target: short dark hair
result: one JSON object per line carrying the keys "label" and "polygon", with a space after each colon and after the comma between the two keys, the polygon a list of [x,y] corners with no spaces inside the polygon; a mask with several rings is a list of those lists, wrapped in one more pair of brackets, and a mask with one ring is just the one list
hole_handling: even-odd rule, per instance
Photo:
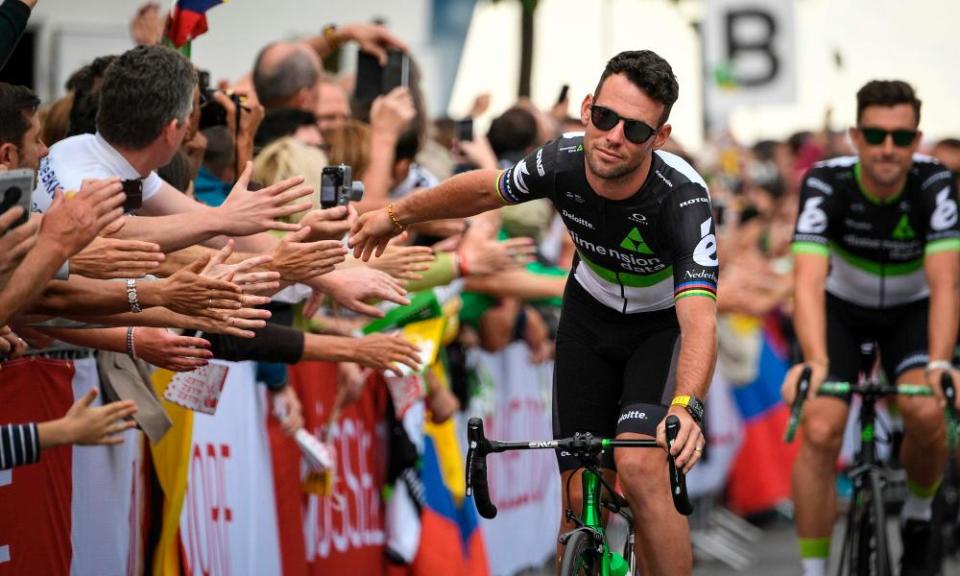
{"label": "short dark hair", "polygon": [[300,89],[314,87],[319,79],[320,72],[315,62],[302,50],[295,50],[279,61],[272,67],[268,69],[264,66],[263,61],[265,54],[277,43],[271,43],[264,47],[258,54],[254,65],[253,78],[254,88],[258,98],[265,107],[270,108],[280,106],[295,95]]}
{"label": "short dark hair", "polygon": [[99,99],[105,73],[107,69],[119,56],[113,55],[97,57],[89,64],[79,69],[71,75],[67,82],[66,87],[74,92],[74,99],[70,111],[67,135],[90,134],[97,132],[97,115],[99,108]]}
{"label": "short dark hair", "polygon": [[0,82],[0,143],[12,143],[19,147],[22,146],[24,136],[31,126],[31,117],[35,114],[40,103],[38,96],[29,87]]}
{"label": "short dark hair", "polygon": [[652,99],[664,105],[664,110],[659,121],[659,125],[663,125],[667,121],[673,105],[678,98],[679,92],[678,82],[670,64],[664,59],[654,52],[649,50],[625,51],[618,54],[609,60],[595,90],[594,99],[598,98],[605,80],[613,74],[624,74],[630,82],[645,93]]}
{"label": "short dark hair", "polygon": [[913,107],[916,124],[919,125],[922,101],[918,99],[912,86],[904,81],[896,80],[872,80],[863,86],[857,93],[857,121],[859,125],[864,109],[873,106],[880,106],[891,107],[901,104],[909,104]]}
{"label": "short dark hair", "polygon": [[539,130],[536,119],[530,111],[515,105],[493,120],[488,130],[487,137],[495,154],[499,158],[510,152],[524,152],[537,144],[539,134]]}
{"label": "short dark hair", "polygon": [[315,115],[311,112],[293,108],[280,108],[267,111],[254,137],[254,145],[256,150],[261,150],[273,142],[285,137],[294,135],[302,126],[315,125],[317,121]]}
{"label": "short dark hair", "polygon": [[941,140],[936,143],[934,147],[937,148],[947,148],[951,149],[960,150],[960,139],[951,137],[949,137]]}
{"label": "short dark hair", "polygon": [[193,92],[197,85],[197,75],[192,64],[180,54],[169,48],[158,46],[139,46],[128,51],[117,58],[106,70],[101,90],[97,115],[97,130],[112,145],[132,150],[142,149],[154,141],[171,120],[187,121],[193,102]]}

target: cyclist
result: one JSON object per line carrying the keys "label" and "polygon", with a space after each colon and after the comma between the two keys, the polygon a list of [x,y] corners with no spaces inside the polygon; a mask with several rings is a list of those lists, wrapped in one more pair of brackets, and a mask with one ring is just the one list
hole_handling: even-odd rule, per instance
{"label": "cyclist", "polygon": [[[704,441],[699,422],[716,355],[716,311],[717,251],[709,195],[703,179],[681,158],[660,150],[672,131],[666,120],[679,92],[670,64],[651,51],[622,52],[608,62],[594,94],[584,97],[580,111],[585,133],[566,134],[534,151],[506,171],[480,170],[460,174],[431,189],[416,193],[382,209],[361,215],[349,242],[365,259],[384,248],[388,239],[414,223],[444,218],[465,217],[503,206],[548,197],[563,219],[579,253],[566,288],[557,344],[553,408],[555,438],[587,431],[604,437],[633,438],[657,436],[663,444],[663,421],[668,412],[681,418],[681,430],[674,449],[678,464],[688,471],[700,457]],[[646,563],[644,574],[689,574],[693,568],[689,532],[685,519],[675,511],[670,496],[664,454],[642,450],[622,450],[604,463],[606,477],[612,481],[614,464],[636,520],[640,561]],[[571,455],[557,454],[565,494],[569,485],[574,509],[579,509],[580,475],[568,482],[579,463]]]}
{"label": "cyclist", "polygon": [[[848,132],[858,154],[814,164],[803,180],[793,246],[795,257],[795,326],[805,362],[790,369],[783,386],[784,399],[791,403],[800,371],[805,366],[812,368],[811,398],[805,406],[802,426],[803,440],[793,468],[793,491],[799,548],[806,575],[824,575],[836,513],[835,468],[850,404],[833,398],[815,398],[815,390],[824,379],[856,382],[860,359],[859,346],[864,339],[877,340],[885,376],[898,383],[926,383],[940,396],[939,380],[942,370],[950,370],[960,311],[957,295],[960,241],[956,195],[950,172],[929,158],[914,154],[922,140],[919,125],[921,103],[910,85],[901,81],[870,81],[857,92],[857,125]],[[907,474],[908,495],[901,514],[904,555],[901,560],[904,575],[939,573],[927,549],[932,539],[930,502],[939,484],[946,458],[945,425],[939,401],[930,397],[898,399],[906,433],[900,457]]]}

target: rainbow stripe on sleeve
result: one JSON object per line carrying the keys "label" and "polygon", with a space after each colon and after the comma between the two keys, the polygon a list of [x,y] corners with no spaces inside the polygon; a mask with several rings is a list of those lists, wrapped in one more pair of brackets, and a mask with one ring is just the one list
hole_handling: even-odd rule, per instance
{"label": "rainbow stripe on sleeve", "polygon": [[693,281],[683,282],[675,287],[675,301],[690,296],[705,296],[716,300],[716,295],[717,289],[715,283],[704,280],[695,280]]}

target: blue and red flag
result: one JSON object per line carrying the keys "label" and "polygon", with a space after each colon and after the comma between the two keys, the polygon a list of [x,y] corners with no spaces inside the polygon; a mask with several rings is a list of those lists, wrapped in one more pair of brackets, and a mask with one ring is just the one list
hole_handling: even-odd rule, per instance
{"label": "blue and red flag", "polygon": [[798,445],[785,443],[784,434],[789,417],[789,408],[782,402],[780,388],[789,365],[787,344],[774,315],[768,315],[764,320],[753,325],[754,334],[761,339],[757,370],[753,381],[734,389],[734,398],[744,423],[743,440],[729,475],[728,492],[728,503],[731,509],[741,514],[751,514],[770,510],[791,498],[791,472]]}
{"label": "blue and red flag", "polygon": [[206,16],[208,10],[228,0],[177,0],[170,12],[166,33],[167,38],[178,48],[196,38],[208,30]]}

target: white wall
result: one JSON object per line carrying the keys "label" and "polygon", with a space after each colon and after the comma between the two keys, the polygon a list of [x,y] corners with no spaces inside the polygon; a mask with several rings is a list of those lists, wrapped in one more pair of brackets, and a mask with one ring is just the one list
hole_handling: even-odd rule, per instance
{"label": "white wall", "polygon": [[[383,17],[398,36],[408,42],[417,56],[428,51],[425,45],[429,32],[430,0],[233,0],[208,11],[209,32],[193,42],[193,59],[199,67],[210,69],[214,78],[236,79],[249,71],[260,48],[271,40],[318,34],[325,24],[368,21],[375,17]],[[59,30],[84,30],[110,38],[94,47],[92,39],[74,41],[72,33],[64,58],[73,62],[78,55],[101,54],[100,48],[110,46],[119,51],[132,46],[127,29],[128,21],[141,4],[142,0],[41,0],[30,22],[41,31],[39,62],[40,91],[46,96],[61,93],[65,76],[55,77],[58,67],[52,58],[58,51],[52,44]],[[169,0],[158,0],[164,6],[169,6]]]}

